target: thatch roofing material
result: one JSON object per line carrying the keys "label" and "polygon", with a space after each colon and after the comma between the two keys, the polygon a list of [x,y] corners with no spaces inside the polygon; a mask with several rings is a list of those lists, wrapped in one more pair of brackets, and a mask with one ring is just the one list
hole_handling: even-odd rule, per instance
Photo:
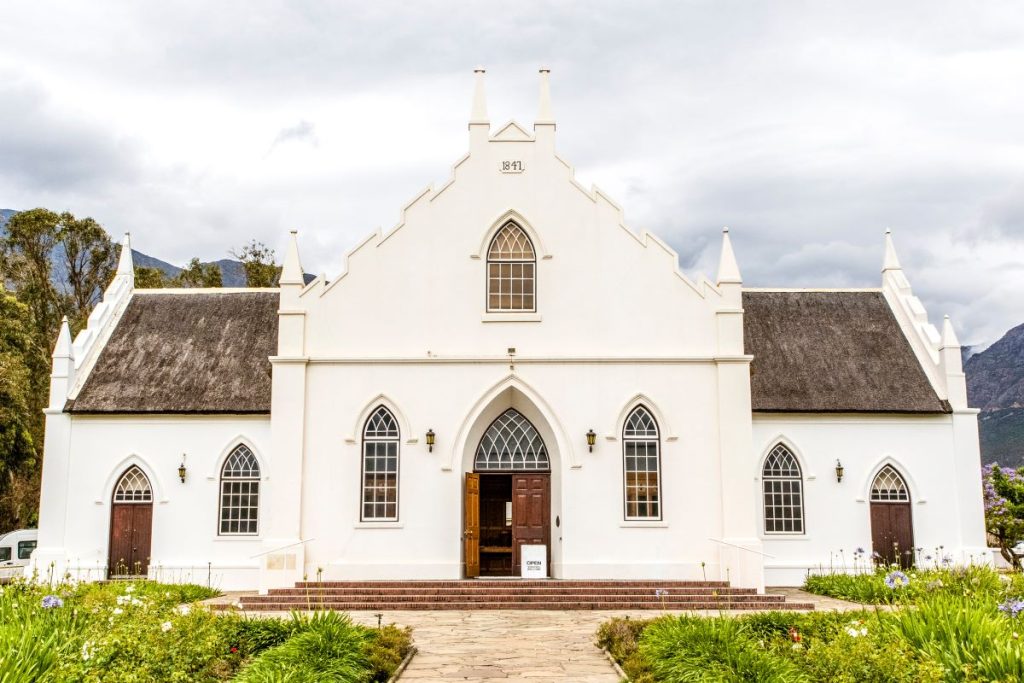
{"label": "thatch roofing material", "polygon": [[842,412],[941,413],[950,411],[948,403],[938,398],[909,343],[881,292],[794,292],[748,291],[743,294],[745,352],[754,356],[751,381],[752,407],[755,412]]}
{"label": "thatch roofing material", "polygon": [[279,297],[277,292],[223,292],[135,294],[76,398],[66,406],[73,413],[269,413],[271,402],[271,365],[268,358],[276,353]]}

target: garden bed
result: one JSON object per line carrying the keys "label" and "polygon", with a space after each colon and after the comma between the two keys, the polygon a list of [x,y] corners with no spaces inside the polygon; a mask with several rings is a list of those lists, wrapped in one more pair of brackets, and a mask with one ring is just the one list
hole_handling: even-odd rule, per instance
{"label": "garden bed", "polygon": [[[839,575],[809,579],[805,588],[813,592],[865,603],[864,610],[848,612],[793,613],[771,612],[740,616],[701,617],[690,615],[669,615],[647,620],[614,619],[602,625],[597,635],[598,645],[607,649],[633,682],[671,681],[852,682],[859,681],[923,682],[928,681],[1024,681],[1024,579],[1002,577],[986,567],[909,572],[877,571],[851,578]],[[897,605],[897,610],[868,607],[868,603]]]}
{"label": "garden bed", "polygon": [[97,681],[120,683],[151,681],[237,681],[245,683],[268,681],[329,681],[366,683],[388,680],[412,648],[410,631],[393,626],[372,628],[354,624],[347,615],[332,612],[295,615],[288,619],[255,618],[235,613],[214,613],[195,602],[215,596],[217,592],[200,586],[160,584],[143,581],[128,583],[88,584],[49,587],[19,582],[0,587],[0,680],[9,683],[36,681]]}

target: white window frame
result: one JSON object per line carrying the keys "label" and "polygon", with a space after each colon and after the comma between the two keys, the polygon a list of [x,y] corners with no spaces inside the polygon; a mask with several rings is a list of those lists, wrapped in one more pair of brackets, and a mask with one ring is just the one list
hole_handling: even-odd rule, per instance
{"label": "white window frame", "polygon": [[[630,410],[623,424],[623,458],[622,462],[623,480],[623,513],[625,521],[646,521],[655,522],[662,521],[664,516],[664,503],[662,491],[661,432],[653,412],[641,403]],[[645,443],[645,448],[649,448],[652,443],[655,449],[656,499],[653,504],[657,507],[657,515],[629,515],[629,475],[631,471],[635,473],[648,473],[652,470],[629,470],[629,445],[635,446]],[[633,428],[633,418],[640,410],[647,415],[654,430],[648,429],[646,434],[641,434]],[[637,511],[642,503],[649,511],[652,504],[650,500],[642,502],[636,500]],[[634,452],[633,458],[638,457]],[[645,454],[645,458],[651,457]]]}
{"label": "white window frame", "polygon": [[[762,494],[761,501],[763,521],[763,531],[766,536],[804,536],[806,532],[806,517],[805,490],[803,474],[803,470],[796,455],[789,447],[782,443],[776,443],[762,463],[761,475],[762,481]],[[800,531],[769,530],[768,502],[764,499],[769,495],[787,495],[782,489],[768,491],[769,485],[783,485],[787,483],[796,485],[796,491],[790,490],[787,494],[799,496],[799,505],[771,505],[773,509],[792,510],[796,509],[799,513],[798,517],[789,517],[793,522],[799,522]],[[789,457],[798,474],[770,474],[767,469],[769,465],[774,459]],[[783,524],[787,518],[776,518],[772,519],[778,524]],[[782,451],[781,455],[776,455],[776,451]]]}
{"label": "white window frame", "polygon": [[[260,531],[261,489],[260,485],[262,472],[259,462],[251,448],[243,443],[237,445],[225,459],[221,467],[218,506],[218,536],[258,536]],[[224,503],[227,497],[235,495],[256,496],[256,504],[245,506],[246,511],[255,508],[255,519],[244,519],[245,524],[253,522],[253,531],[224,531],[225,523],[229,524],[234,521],[241,527],[243,520],[240,518],[233,520],[225,517],[225,511],[244,508]],[[242,470],[246,474],[234,474],[239,459],[245,460],[246,469]],[[229,487],[238,490],[225,491]],[[228,472],[230,466],[232,472]]]}
{"label": "white window frame", "polygon": [[[395,414],[384,405],[378,405],[366,419],[362,432],[359,509],[360,522],[374,523],[387,522],[398,522],[400,510],[400,492],[401,428]],[[394,475],[394,515],[376,515],[377,505],[383,505],[385,513],[389,504],[386,498],[386,492],[391,487],[366,486],[367,462],[372,457],[376,463],[381,460],[386,463],[389,456],[387,451],[392,445],[394,449],[394,471],[374,469],[375,474]],[[385,501],[376,501],[376,492],[379,488],[385,490]],[[368,501],[367,494],[369,487],[375,490],[374,500]],[[374,514],[366,515],[366,508],[368,504],[373,506]],[[390,421],[390,425],[386,424],[380,429],[382,419]],[[382,446],[385,451],[383,456],[377,453]],[[371,446],[374,453],[370,455]]]}

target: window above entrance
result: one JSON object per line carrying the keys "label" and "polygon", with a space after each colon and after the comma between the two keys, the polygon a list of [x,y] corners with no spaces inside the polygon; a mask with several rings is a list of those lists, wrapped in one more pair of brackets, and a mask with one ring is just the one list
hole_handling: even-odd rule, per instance
{"label": "window above entrance", "polygon": [[542,438],[528,419],[514,409],[508,409],[503,413],[488,427],[477,449],[474,466],[476,471],[546,471],[550,469],[549,457]]}
{"label": "window above entrance", "polygon": [[534,248],[529,238],[520,226],[510,221],[499,230],[491,242],[487,258],[487,311],[492,312],[536,312],[536,256]]}

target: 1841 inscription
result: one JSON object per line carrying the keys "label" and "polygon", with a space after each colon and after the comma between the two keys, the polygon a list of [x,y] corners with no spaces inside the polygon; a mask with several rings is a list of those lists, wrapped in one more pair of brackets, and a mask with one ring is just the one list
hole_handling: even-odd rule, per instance
{"label": "1841 inscription", "polygon": [[508,160],[500,162],[500,171],[503,173],[522,173],[525,169],[524,162],[517,160]]}

